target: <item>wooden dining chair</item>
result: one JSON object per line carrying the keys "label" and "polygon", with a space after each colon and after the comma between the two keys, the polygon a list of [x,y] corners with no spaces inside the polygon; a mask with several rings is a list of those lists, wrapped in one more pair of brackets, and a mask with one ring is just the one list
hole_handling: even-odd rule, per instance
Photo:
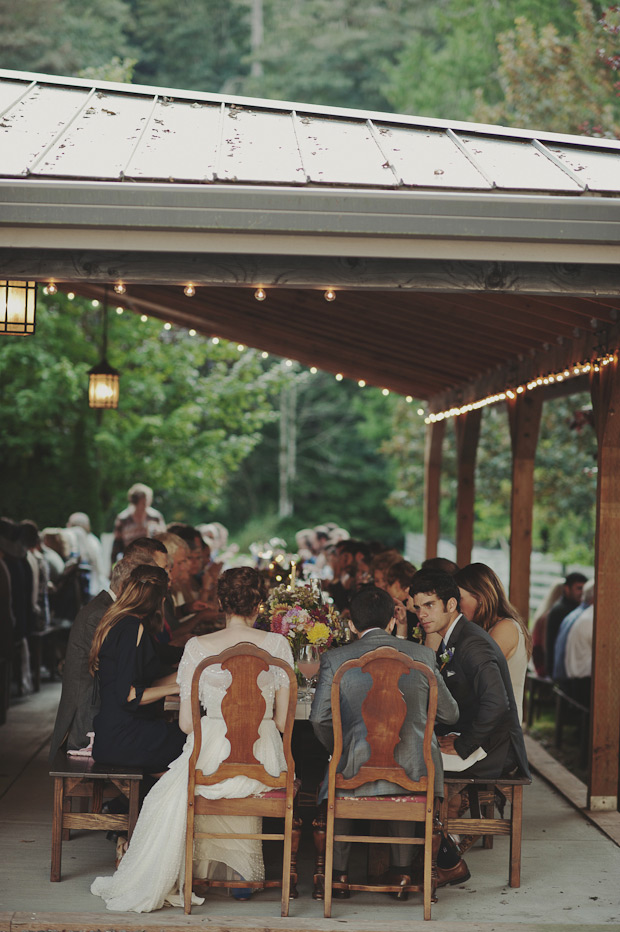
{"label": "wooden dining chair", "polygon": [[[431,902],[435,892],[436,881],[433,876],[432,852],[435,768],[431,753],[431,743],[437,707],[437,680],[430,668],[394,648],[382,647],[341,664],[333,679],[331,699],[334,739],[334,748],[328,772],[325,873],[324,914],[327,919],[331,916],[332,889],[390,892],[410,891],[423,893],[424,919],[431,919]],[[423,845],[423,884],[413,883],[403,888],[384,884],[333,883],[333,841]],[[362,706],[362,715],[367,731],[366,739],[370,747],[370,756],[353,777],[347,779],[337,771],[343,747],[343,739],[340,706],[340,685],[345,674],[356,667],[372,677],[372,684]],[[428,709],[422,751],[427,774],[416,781],[412,780],[395,758],[394,753],[407,712],[406,704],[399,686],[400,677],[412,672],[427,678],[429,691]],[[424,823],[424,837],[344,835],[335,834],[335,818],[408,821]],[[360,786],[381,779],[394,783],[403,788],[403,795],[383,796],[348,796],[343,794]]]}
{"label": "wooden dining chair", "polygon": [[[296,880],[296,855],[300,834],[299,820],[294,819],[294,807],[297,790],[291,747],[291,740],[297,700],[297,683],[294,671],[286,662],[273,656],[249,642],[244,642],[206,659],[197,666],[192,678],[191,699],[194,745],[189,763],[184,893],[184,912],[190,914],[193,879],[193,846],[195,838],[239,838],[284,841],[281,880],[256,882],[219,880],[200,880],[200,884],[209,887],[282,887],[281,916],[288,916],[290,896],[294,895]],[[257,682],[258,675],[272,666],[282,668],[289,679],[289,699],[285,727],[282,738],[286,769],[276,776],[270,775],[254,756],[253,749],[265,711],[265,701]],[[202,744],[201,716],[202,712],[199,697],[199,680],[206,667],[219,665],[232,674],[232,681],[222,702],[222,715],[226,725],[226,735],[231,747],[229,755],[212,774],[204,774],[197,766]],[[196,815],[226,815],[271,817],[284,819],[283,831],[272,833],[217,833],[196,831],[195,820]],[[207,799],[195,791],[201,786],[209,786],[239,775],[255,779],[273,788],[262,795],[239,798]]]}

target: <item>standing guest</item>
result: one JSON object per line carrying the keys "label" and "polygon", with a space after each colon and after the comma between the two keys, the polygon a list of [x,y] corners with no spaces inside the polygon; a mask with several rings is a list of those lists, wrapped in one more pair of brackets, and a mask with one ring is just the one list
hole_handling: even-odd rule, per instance
{"label": "standing guest", "polygon": [[114,537],[111,555],[112,566],[119,554],[123,554],[127,546],[134,540],[141,537],[152,537],[156,534],[166,530],[165,522],[162,514],[152,507],[153,493],[151,488],[141,483],[135,483],[128,491],[129,506],[116,516],[114,528]]}
{"label": "standing guest", "polygon": [[562,620],[574,609],[578,607],[582,599],[584,586],[588,578],[580,572],[573,572],[566,576],[563,586],[562,596],[550,609],[547,620],[545,639],[545,651],[547,674],[552,676],[556,640]]}
{"label": "standing guest", "polygon": [[500,580],[491,568],[481,563],[472,563],[460,570],[452,576],[460,591],[460,607],[465,617],[487,631],[499,646],[507,661],[520,722],[522,722],[524,691],[528,661],[531,654],[531,636],[516,608],[509,602]]}
{"label": "standing guest", "polygon": [[41,549],[41,540],[38,528],[35,522],[25,519],[20,524],[20,532],[22,541],[27,550],[27,559],[31,569],[33,582],[32,595],[33,630],[40,631],[46,629],[50,624],[49,591],[49,576],[47,563]]}
{"label": "standing guest", "polygon": [[544,677],[550,675],[551,671],[547,670],[545,651],[546,633],[546,628],[549,611],[561,597],[563,593],[564,582],[557,582],[551,586],[539,608],[532,624],[532,663],[537,676]]}
{"label": "standing guest", "polygon": [[3,692],[0,696],[0,712],[4,712],[9,705],[14,653],[14,640],[15,618],[13,610],[13,604],[11,584],[11,576],[7,562],[7,557],[21,551],[21,544],[15,536],[15,526],[5,518],[0,518],[0,688]]}
{"label": "standing guest", "polygon": [[62,679],[62,690],[50,747],[50,763],[66,740],[67,750],[76,750],[88,747],[89,741],[88,734],[93,731],[93,720],[100,707],[100,700],[89,667],[89,658],[95,632],[104,614],[116,601],[132,570],[141,565],[161,565],[161,555],[155,547],[162,546],[164,563],[167,559],[163,546],[150,539],[139,539],[129,546],[127,555],[116,563],[112,571],[109,588],[103,589],[80,610],[69,633]]}
{"label": "standing guest", "polygon": [[565,655],[565,666],[567,689],[570,696],[587,707],[590,707],[591,691],[592,649],[594,606],[591,602],[576,620],[567,635]]}
{"label": "standing guest", "polygon": [[33,582],[32,571],[26,558],[27,549],[24,543],[20,526],[11,519],[3,517],[0,521],[1,535],[4,541],[2,548],[4,555],[4,562],[10,578],[11,607],[14,621],[13,638],[13,672],[20,694],[33,692],[33,686],[30,665],[30,657],[27,639],[32,630],[33,616],[32,600]]}
{"label": "standing guest", "polygon": [[185,738],[176,722],[166,722],[161,716],[165,696],[179,692],[174,673],[162,677],[163,670],[151,638],[151,632],[161,627],[164,599],[168,590],[168,574],[158,566],[138,566],[131,573],[117,601],[106,611],[96,629],[89,657],[89,668],[92,675],[98,677],[101,707],[93,722],[95,734],[92,757],[98,762],[138,767],[154,774],[162,772],[181,752]]}
{"label": "standing guest", "polygon": [[591,580],[585,585],[583,593],[583,601],[571,612],[563,618],[556,640],[552,673],[552,677],[554,681],[561,683],[567,679],[566,664],[565,666],[567,641],[570,631],[577,620],[588,607],[593,604],[595,589],[594,580]]}
{"label": "standing guest", "polygon": [[85,534],[84,545],[82,557],[89,567],[89,593],[91,597],[95,596],[106,586],[109,575],[105,567],[102,548],[98,537],[92,533],[89,516],[82,512],[74,512],[68,517],[67,528],[81,528]]}

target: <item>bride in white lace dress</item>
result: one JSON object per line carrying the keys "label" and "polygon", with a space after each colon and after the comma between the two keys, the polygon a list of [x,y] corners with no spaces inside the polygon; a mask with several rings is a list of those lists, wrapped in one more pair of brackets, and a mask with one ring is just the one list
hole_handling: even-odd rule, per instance
{"label": "bride in white lace dress", "polygon": [[[189,736],[182,752],[146,797],[128,849],[114,876],[95,878],[90,891],[103,898],[109,910],[145,912],[161,908],[165,904],[182,906],[188,763],[193,744],[190,695],[193,672],[199,662],[241,642],[250,642],[294,666],[290,644],[282,635],[252,628],[260,605],[266,595],[260,575],[248,566],[225,571],[218,583],[218,596],[226,618],[226,629],[191,639],[186,646],[178,671],[180,690],[180,726]],[[194,876],[258,880],[265,879],[261,840],[243,839],[196,839],[194,853]],[[288,680],[283,670],[272,667],[258,675],[258,683],[266,701],[266,710],[254,748],[255,755],[269,773],[277,775],[286,767],[280,734],[284,727],[288,700]],[[203,671],[200,683],[200,700],[207,713],[202,719],[202,745],[198,765],[206,773],[212,773],[228,755],[230,747],[221,715],[221,704],[231,680],[231,674],[216,666]],[[197,791],[209,798],[230,798],[254,795],[271,789],[258,781],[244,777],[236,777],[211,786],[200,786]],[[198,831],[224,832],[233,830],[254,833],[260,830],[260,818],[198,816]],[[193,896],[193,902],[202,903],[202,899]]]}

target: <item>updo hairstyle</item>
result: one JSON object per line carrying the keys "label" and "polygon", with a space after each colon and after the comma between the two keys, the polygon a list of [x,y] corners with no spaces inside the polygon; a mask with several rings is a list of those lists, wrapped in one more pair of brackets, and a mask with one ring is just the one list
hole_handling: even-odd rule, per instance
{"label": "updo hairstyle", "polygon": [[245,618],[252,616],[267,596],[267,588],[259,573],[252,567],[244,566],[226,570],[218,579],[217,591],[221,609],[228,615],[238,615]]}

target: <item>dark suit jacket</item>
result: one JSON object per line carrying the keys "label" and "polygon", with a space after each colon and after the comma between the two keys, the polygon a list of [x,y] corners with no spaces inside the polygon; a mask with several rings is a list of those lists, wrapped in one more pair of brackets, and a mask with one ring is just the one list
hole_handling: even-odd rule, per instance
{"label": "dark suit jacket", "polygon": [[487,758],[462,774],[497,777],[503,774],[512,747],[514,760],[523,774],[529,776],[529,770],[521,728],[507,663],[497,643],[480,627],[461,616],[450,636],[448,647],[455,649],[452,658],[441,672],[447,686],[459,706],[459,719],[451,729],[440,725],[436,729],[439,734],[446,734],[452,731],[461,733],[454,744],[461,758],[465,759],[480,745],[487,753]]}
{"label": "dark suit jacket", "polygon": [[[458,708],[437,672],[435,655],[433,651],[416,643],[394,638],[383,630],[373,629],[361,638],[339,648],[322,653],[319,678],[310,717],[316,736],[331,753],[333,746],[333,731],[331,701],[331,688],[334,675],[339,666],[346,661],[383,646],[392,647],[425,664],[437,675],[438,687],[437,721],[453,723],[458,715]],[[366,740],[366,729],[362,718],[361,707],[370,687],[370,677],[358,670],[348,671],[341,683],[341,712],[343,732],[343,753],[337,769],[347,777],[353,776],[370,755],[370,748]],[[428,682],[422,674],[413,671],[400,679],[399,684],[407,705],[407,715],[400,734],[401,740],[395,750],[395,756],[412,780],[418,780],[425,772],[422,749],[428,699]],[[347,795],[383,795],[404,792],[395,784],[382,780],[365,784],[351,791],[347,790]],[[435,792],[443,795],[443,771],[438,744],[433,736],[432,752],[436,771]],[[319,794],[319,802],[327,796],[327,781],[325,778]]]}
{"label": "dark suit jacket", "polygon": [[50,762],[67,737],[67,749],[79,749],[87,746],[89,742],[86,733],[93,730],[93,719],[99,710],[99,702],[94,700],[93,693],[94,679],[90,674],[88,668],[88,660],[94,634],[99,622],[113,601],[109,593],[104,589],[79,611],[72,625],[68,641],[62,680],[62,691],[50,748]]}

